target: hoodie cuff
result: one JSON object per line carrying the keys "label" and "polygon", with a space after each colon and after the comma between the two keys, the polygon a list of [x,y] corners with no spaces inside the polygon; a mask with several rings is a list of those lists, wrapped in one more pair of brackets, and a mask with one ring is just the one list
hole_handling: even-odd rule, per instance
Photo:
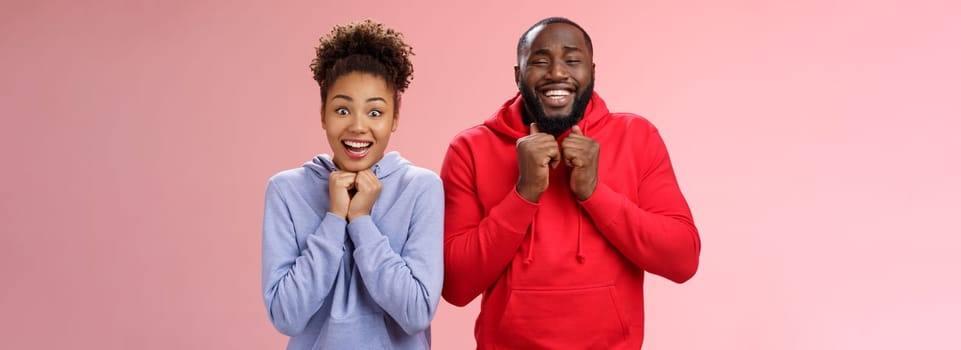
{"label": "hoodie cuff", "polygon": [[591,196],[587,199],[579,202],[591,218],[597,225],[601,232],[609,232],[609,228],[618,226],[620,224],[613,219],[621,217],[620,215],[610,215],[610,213],[620,212],[626,198],[612,189],[600,181]]}
{"label": "hoodie cuff", "polygon": [[507,228],[509,231],[520,234],[525,234],[528,228],[532,222],[539,207],[538,203],[528,201],[518,193],[515,187],[507,196],[503,201],[492,210],[490,216],[499,226]]}
{"label": "hoodie cuff", "polygon": [[347,222],[345,218],[333,213],[329,211],[325,214],[325,216],[324,220],[330,220],[334,223],[337,223],[342,225],[346,225],[348,223]]}
{"label": "hoodie cuff", "polygon": [[374,243],[381,239],[386,238],[380,233],[379,229],[373,221],[371,215],[364,215],[351,220],[347,225],[347,230],[354,244],[357,248]]}

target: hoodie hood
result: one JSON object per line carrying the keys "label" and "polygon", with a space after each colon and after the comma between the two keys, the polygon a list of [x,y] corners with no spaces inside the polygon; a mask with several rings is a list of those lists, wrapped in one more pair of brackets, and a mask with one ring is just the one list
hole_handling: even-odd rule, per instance
{"label": "hoodie hood", "polygon": [[[381,180],[400,169],[411,165],[411,163],[400,155],[399,152],[393,151],[385,154],[383,158],[370,168],[380,181]],[[303,164],[303,167],[308,169],[323,179],[329,178],[331,172],[339,170],[329,154],[319,154],[309,161]]]}
{"label": "hoodie hood", "polygon": [[[504,103],[499,110],[483,123],[484,125],[500,135],[514,140],[529,135],[529,126],[523,122],[523,113],[524,103],[521,95],[518,91],[515,96]],[[595,91],[585,109],[584,117],[577,124],[585,134],[588,134],[590,128],[595,125],[608,115],[609,111],[605,103]],[[557,140],[562,140],[570,133],[569,129],[559,136]]]}

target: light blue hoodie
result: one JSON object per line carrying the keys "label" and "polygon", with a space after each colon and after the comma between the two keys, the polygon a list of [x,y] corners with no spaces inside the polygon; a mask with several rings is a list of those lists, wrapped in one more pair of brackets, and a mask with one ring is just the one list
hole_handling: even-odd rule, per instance
{"label": "light blue hoodie", "polygon": [[271,178],[267,187],[263,231],[263,294],[270,320],[279,331],[291,337],[286,349],[428,349],[430,345],[430,323],[439,301],[443,278],[443,188],[439,177],[431,171],[414,166],[395,152],[390,152],[371,168],[383,186],[370,215],[357,218],[349,223],[343,218],[328,212],[329,202],[328,178],[336,168],[329,155],[319,155],[299,168],[280,172]]}

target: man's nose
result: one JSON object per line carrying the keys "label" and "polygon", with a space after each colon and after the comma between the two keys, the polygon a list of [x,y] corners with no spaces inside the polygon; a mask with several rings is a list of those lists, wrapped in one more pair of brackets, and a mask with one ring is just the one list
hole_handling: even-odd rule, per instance
{"label": "man's nose", "polygon": [[548,77],[553,80],[565,80],[569,77],[569,73],[566,67],[563,62],[554,62],[549,68],[548,73]]}

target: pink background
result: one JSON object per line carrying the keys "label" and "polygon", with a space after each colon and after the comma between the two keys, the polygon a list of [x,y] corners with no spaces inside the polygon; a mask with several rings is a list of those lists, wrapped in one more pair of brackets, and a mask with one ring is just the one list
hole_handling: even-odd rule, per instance
{"label": "pink background", "polygon": [[[582,24],[594,37],[598,90],[613,110],[644,114],[661,128],[703,239],[700,271],[690,282],[678,286],[660,278],[649,278],[646,349],[958,349],[961,308],[959,199],[961,195],[961,68],[961,7],[955,1],[648,1],[600,2],[514,1],[420,4],[403,1],[360,2],[136,1],[3,1],[0,5],[0,177],[0,349],[280,349],[286,339],[270,326],[260,295],[260,229],[264,186],[269,176],[327,150],[318,115],[318,90],[307,69],[317,38],[335,24],[372,17],[404,32],[415,50],[415,79],[404,101],[400,126],[390,145],[415,162],[438,172],[448,140],[458,131],[481,121],[515,91],[512,75],[516,39],[531,23],[550,15],[565,15]],[[443,302],[433,324],[435,349],[471,348],[477,303],[459,309]]]}

